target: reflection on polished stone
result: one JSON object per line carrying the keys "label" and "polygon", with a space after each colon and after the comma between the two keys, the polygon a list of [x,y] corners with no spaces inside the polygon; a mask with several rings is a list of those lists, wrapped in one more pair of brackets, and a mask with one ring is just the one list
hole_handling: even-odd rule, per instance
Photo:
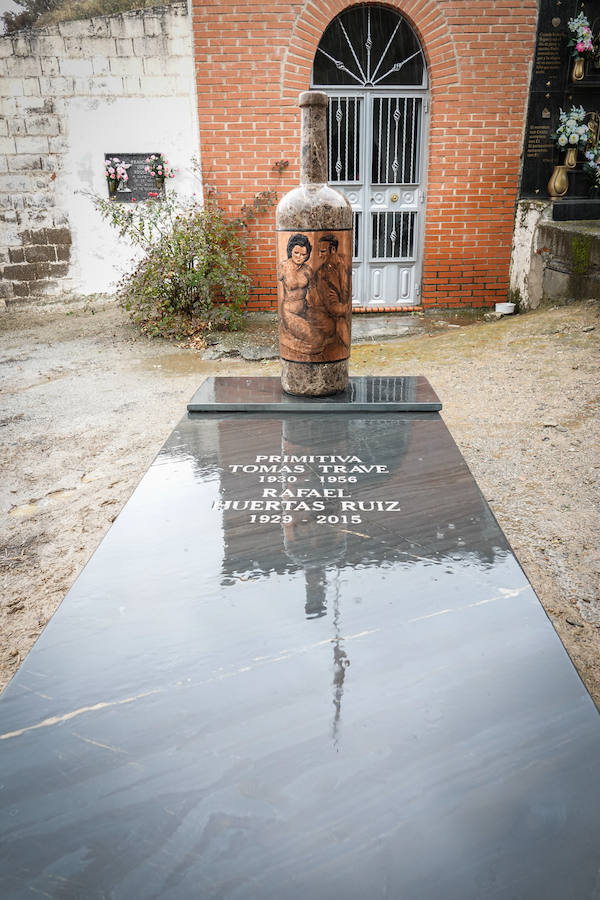
{"label": "reflection on polished stone", "polygon": [[[375,412],[188,414],[179,424],[6,691],[0,703],[1,896],[32,897],[276,900],[395,898],[594,900],[598,882],[600,798],[596,769],[600,751],[598,714],[438,413]],[[244,378],[230,392],[244,393]]]}
{"label": "reflection on polished stone", "polygon": [[441,402],[426,379],[421,376],[356,376],[350,378],[346,389],[333,395],[320,397],[294,396],[282,391],[280,379],[273,377],[258,377],[236,378],[219,376],[206,379],[187,406],[189,412],[214,412],[227,411],[254,412],[316,412],[432,411],[441,410]]}

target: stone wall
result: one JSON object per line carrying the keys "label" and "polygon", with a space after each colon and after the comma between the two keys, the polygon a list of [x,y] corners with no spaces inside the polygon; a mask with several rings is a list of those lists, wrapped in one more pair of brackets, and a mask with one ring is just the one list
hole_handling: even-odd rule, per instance
{"label": "stone wall", "polygon": [[163,152],[180,170],[168,189],[186,193],[202,190],[197,174],[192,171],[191,159],[199,153],[190,21],[185,0],[173,5],[60,24],[0,37],[0,152],[0,297],[9,302],[59,294],[66,290],[84,293],[109,291],[133,257],[133,250],[97,215],[85,191],[107,195],[103,157],[110,152]]}
{"label": "stone wall", "polygon": [[600,221],[552,221],[552,201],[536,201],[522,200],[517,207],[510,279],[510,288],[513,299],[517,300],[521,310],[535,309],[542,304],[559,303],[585,299],[600,299]]}

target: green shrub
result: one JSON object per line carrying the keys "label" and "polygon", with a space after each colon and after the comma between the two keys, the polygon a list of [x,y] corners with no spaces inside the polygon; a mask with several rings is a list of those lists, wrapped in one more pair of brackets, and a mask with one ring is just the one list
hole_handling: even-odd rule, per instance
{"label": "green shrub", "polygon": [[[6,12],[0,15],[0,21],[4,23],[5,33],[9,34],[27,27],[33,27],[40,28],[53,23],[91,18],[95,16],[108,16],[131,10],[150,7],[158,5],[155,0],[15,0],[16,5],[22,8],[23,12]],[[170,0],[161,0],[160,6],[166,6],[170,4]]]}
{"label": "green shrub", "polygon": [[121,280],[118,292],[119,300],[143,330],[150,334],[181,337],[204,327],[237,329],[243,321],[242,310],[249,297],[250,279],[246,270],[244,242],[240,227],[226,217],[216,204],[208,202],[205,206],[176,216],[171,232],[160,237],[131,274]]}
{"label": "green shrub", "polygon": [[272,203],[274,195],[266,192],[257,196],[252,205],[244,208],[243,217],[233,218],[226,215],[214,199],[208,199],[203,206],[194,200],[186,207],[182,207],[177,199],[169,197],[133,204],[127,204],[94,197],[95,208],[125,237],[143,251],[142,258],[133,271],[121,280],[118,287],[118,299],[141,329],[151,335],[181,338],[210,328],[238,329],[243,321],[243,309],[248,300],[251,283],[246,264],[246,228],[248,220]]}

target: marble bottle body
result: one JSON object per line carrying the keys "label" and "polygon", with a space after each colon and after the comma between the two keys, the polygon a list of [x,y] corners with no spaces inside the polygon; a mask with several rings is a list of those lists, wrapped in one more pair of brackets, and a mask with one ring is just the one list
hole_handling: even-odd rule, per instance
{"label": "marble bottle body", "polygon": [[302,112],[301,133],[300,185],[284,196],[277,207],[276,219],[279,328],[283,390],[298,395],[326,396],[343,390],[347,387],[351,324],[352,209],[346,198],[327,184],[326,93],[310,91],[300,95],[299,104]]}

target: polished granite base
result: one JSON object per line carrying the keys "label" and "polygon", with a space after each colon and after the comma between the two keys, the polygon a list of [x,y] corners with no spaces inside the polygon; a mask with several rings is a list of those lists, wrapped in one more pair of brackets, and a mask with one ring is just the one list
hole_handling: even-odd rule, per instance
{"label": "polished granite base", "polygon": [[443,405],[429,383],[423,376],[391,376],[387,377],[359,376],[349,377],[347,389],[331,395],[316,397],[292,395],[283,390],[280,379],[276,377],[243,377],[235,378],[219,376],[206,378],[187,406],[188,411],[209,413],[222,412],[245,412],[326,413],[418,411],[440,411]]}
{"label": "polished granite base", "polygon": [[[191,412],[180,422],[0,700],[0,897],[12,898],[306,900],[386,898],[465,900],[594,900],[600,889],[600,718],[437,411],[388,412],[377,407],[371,412]],[[238,396],[246,379],[232,379],[225,393]]]}

